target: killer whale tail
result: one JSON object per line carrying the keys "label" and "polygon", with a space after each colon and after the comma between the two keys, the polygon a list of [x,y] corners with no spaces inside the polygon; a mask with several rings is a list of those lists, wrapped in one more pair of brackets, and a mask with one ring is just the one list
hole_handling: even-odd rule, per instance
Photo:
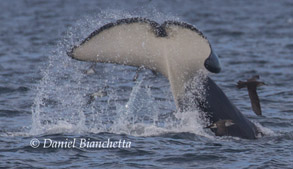
{"label": "killer whale tail", "polygon": [[[184,85],[197,75],[198,71],[205,68],[211,72],[216,73],[220,72],[221,68],[217,55],[213,51],[212,47],[206,37],[197,29],[193,26],[183,22],[167,21],[160,25],[153,21],[143,18],[131,18],[119,20],[114,23],[110,23],[103,26],[92,33],[78,45],[74,47],[68,53],[69,56],[77,60],[86,61],[120,64],[147,68],[162,74],[169,80],[172,92],[177,108],[184,110],[184,107],[189,107],[188,103],[184,102],[184,95],[186,90],[190,90]],[[236,124],[232,126],[227,130],[231,135],[246,138],[255,138],[256,130],[254,125],[242,115],[240,111],[233,105],[219,87],[208,77],[205,85],[206,93],[206,98],[208,106],[202,105],[198,105],[202,111],[210,113],[210,121],[215,122],[221,119],[232,119]],[[194,101],[202,102],[197,97]]]}
{"label": "killer whale tail", "polygon": [[69,56],[77,60],[128,65],[132,66],[143,67],[159,72],[169,79],[173,95],[177,104],[177,100],[184,94],[184,83],[196,75],[197,70],[206,68],[212,72],[218,73],[220,70],[220,64],[217,56],[213,51],[211,45],[207,39],[198,29],[191,25],[183,22],[171,21],[167,21],[160,25],[156,22],[143,18],[130,18],[116,21],[115,23],[110,23],[103,26],[92,33],[77,46],[73,47],[68,53]]}

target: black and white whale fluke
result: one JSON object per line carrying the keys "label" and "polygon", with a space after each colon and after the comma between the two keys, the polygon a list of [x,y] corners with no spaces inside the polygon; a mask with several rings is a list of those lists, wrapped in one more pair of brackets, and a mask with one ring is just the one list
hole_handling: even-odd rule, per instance
{"label": "black and white whale fluke", "polygon": [[[183,22],[171,21],[167,21],[162,24],[143,18],[130,18],[116,21],[115,23],[110,23],[103,26],[92,33],[78,45],[74,47],[68,53],[69,56],[80,61],[87,61],[120,64],[147,68],[155,72],[161,73],[169,80],[172,92],[177,108],[182,111],[188,108],[196,108],[206,112],[211,123],[215,123],[221,119],[233,119],[234,125],[227,128],[229,135],[252,139],[256,138],[257,132],[255,125],[245,118],[240,112],[229,100],[219,87],[208,76],[204,83],[205,96],[205,103],[201,105],[202,99],[193,96],[191,100],[195,103],[185,102],[188,90],[193,87],[186,84],[198,74],[199,70],[206,69],[214,73],[219,73],[221,69],[220,63],[208,40],[198,29],[191,25]],[[195,96],[198,94],[190,92]]]}
{"label": "black and white whale fluke", "polygon": [[264,85],[265,85],[265,83],[260,81],[256,81],[259,79],[259,75],[256,75],[249,79],[245,82],[241,81],[238,81],[237,86],[238,90],[239,89],[246,87],[248,90],[249,95],[251,103],[252,108],[256,115],[257,115],[261,116],[262,114],[260,103],[260,101],[256,89],[257,91],[257,87]]}

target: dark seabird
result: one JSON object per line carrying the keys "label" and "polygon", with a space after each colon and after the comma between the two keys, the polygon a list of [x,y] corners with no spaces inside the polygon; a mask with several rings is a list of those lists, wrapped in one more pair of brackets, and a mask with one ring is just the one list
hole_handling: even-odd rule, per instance
{"label": "dark seabird", "polygon": [[262,115],[260,103],[258,95],[256,91],[256,88],[260,86],[265,85],[265,83],[260,81],[256,81],[259,79],[259,75],[256,75],[249,79],[245,82],[241,81],[238,81],[237,86],[238,90],[239,89],[246,87],[247,87],[249,94],[250,99],[252,108],[255,113],[255,114],[260,116]]}
{"label": "dark seabird", "polygon": [[205,128],[211,128],[209,129],[215,130],[215,134],[216,136],[220,136],[229,135],[228,132],[227,128],[230,126],[234,125],[233,121],[231,120],[218,120],[218,121],[207,127]]}

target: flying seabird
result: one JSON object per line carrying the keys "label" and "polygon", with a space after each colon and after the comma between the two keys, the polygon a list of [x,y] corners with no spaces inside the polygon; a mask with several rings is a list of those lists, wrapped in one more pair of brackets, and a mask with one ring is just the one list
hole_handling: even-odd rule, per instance
{"label": "flying seabird", "polygon": [[233,121],[231,120],[221,120],[221,119],[216,122],[205,128],[216,129],[215,134],[217,136],[221,136],[228,135],[228,130],[226,129],[230,126],[234,125]]}
{"label": "flying seabird", "polygon": [[259,75],[256,75],[249,79],[245,82],[241,81],[238,81],[237,86],[238,90],[239,89],[246,87],[247,87],[249,94],[250,99],[252,108],[256,115],[257,115],[261,116],[262,114],[260,103],[258,95],[256,91],[257,87],[264,85],[265,85],[265,83],[260,81],[256,81],[259,79]]}

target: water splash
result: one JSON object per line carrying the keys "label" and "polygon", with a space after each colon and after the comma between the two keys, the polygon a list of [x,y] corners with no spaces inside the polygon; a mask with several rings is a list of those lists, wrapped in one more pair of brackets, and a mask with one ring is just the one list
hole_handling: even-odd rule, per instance
{"label": "water splash", "polygon": [[[175,106],[170,90],[169,82],[162,77],[156,77],[147,70],[143,71],[138,81],[133,82],[130,74],[134,74],[135,68],[127,66],[114,65],[110,64],[97,64],[93,66],[88,63],[76,61],[68,57],[66,53],[71,47],[77,44],[97,28],[105,24],[118,19],[141,16],[149,18],[160,23],[166,20],[179,20],[179,18],[171,16],[167,16],[157,12],[142,11],[139,15],[133,14],[123,11],[104,11],[97,16],[90,17],[80,20],[74,26],[69,28],[64,38],[50,55],[48,65],[42,71],[43,78],[38,85],[36,91],[37,92],[32,109],[32,125],[30,134],[35,135],[41,134],[94,132],[92,133],[108,132],[120,134],[122,133],[131,135],[142,136],[156,135],[168,132],[188,132],[209,137],[211,136],[204,131],[203,127],[206,121],[201,115],[203,113],[196,110],[192,110],[184,112],[177,112]],[[88,102],[88,96],[107,85],[107,96],[95,99],[92,103]],[[192,81],[194,88],[191,90],[200,96],[204,94],[201,85],[201,75]],[[88,75],[84,73],[90,67],[94,68],[97,73]]]}
{"label": "water splash", "polygon": [[[253,121],[253,122],[257,128],[263,135],[268,136],[278,136],[278,134],[273,131],[272,130],[261,125],[260,123]],[[262,136],[257,136],[260,137]]]}

